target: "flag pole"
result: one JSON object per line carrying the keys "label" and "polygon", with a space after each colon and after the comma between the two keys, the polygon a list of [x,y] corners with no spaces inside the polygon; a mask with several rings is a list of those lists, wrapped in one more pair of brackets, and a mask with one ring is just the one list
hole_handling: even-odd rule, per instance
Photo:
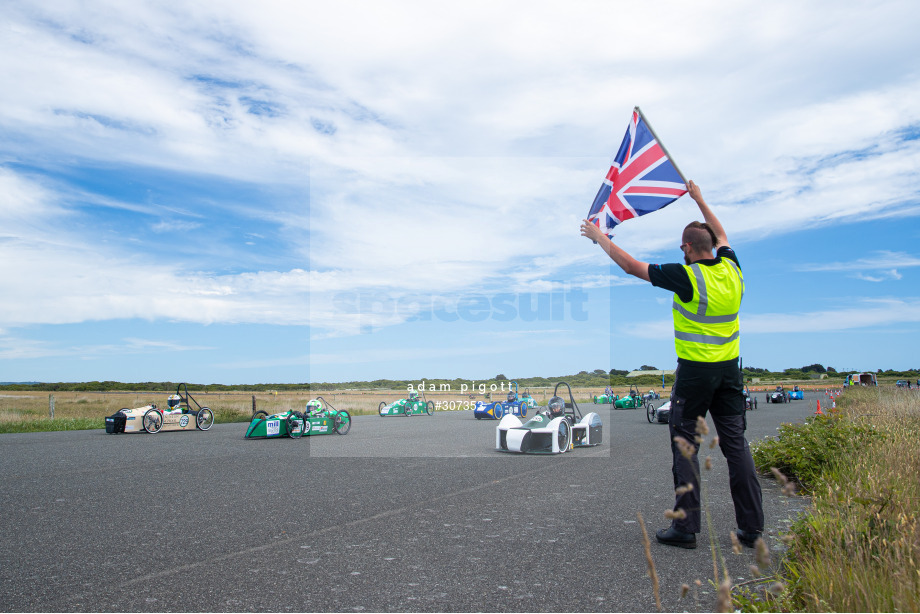
{"label": "flag pole", "polygon": [[639,106],[635,106],[634,109],[642,119],[657,142],[674,167],[680,177],[684,181],[685,185],[689,185],[689,183],[684,175],[680,170],[674,159],[667,150],[662,141],[655,132],[647,118],[642,112]]}

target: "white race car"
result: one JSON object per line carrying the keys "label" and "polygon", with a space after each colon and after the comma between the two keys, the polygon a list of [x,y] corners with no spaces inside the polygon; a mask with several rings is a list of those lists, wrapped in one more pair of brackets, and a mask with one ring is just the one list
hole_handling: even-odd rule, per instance
{"label": "white race car", "polygon": [[[188,392],[186,383],[181,383],[177,388],[176,394],[168,396],[167,409],[159,408],[154,404],[132,409],[124,408],[106,418],[106,433],[126,433],[139,432],[156,433],[160,431],[185,430],[209,430],[214,422],[214,415],[210,408],[201,406]],[[191,403],[197,408],[193,410]]]}
{"label": "white race car", "polygon": [[[602,441],[602,423],[598,414],[593,411],[583,416],[575,402],[568,384],[563,381],[556,386],[553,397],[549,400],[547,411],[537,413],[527,422],[512,414],[504,415],[496,429],[496,448],[500,451],[524,453],[549,454],[563,453],[575,447],[586,447],[599,445]],[[570,402],[566,402],[557,395],[558,387],[564,384],[568,389]]]}

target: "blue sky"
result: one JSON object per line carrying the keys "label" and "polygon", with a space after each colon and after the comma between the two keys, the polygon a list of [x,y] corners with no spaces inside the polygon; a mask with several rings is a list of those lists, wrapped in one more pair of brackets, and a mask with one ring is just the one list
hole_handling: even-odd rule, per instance
{"label": "blue sky", "polygon": [[[838,2],[578,2],[130,2],[3,2],[0,53],[0,381],[168,380],[226,384],[355,380],[548,376],[595,369],[672,368],[674,360],[668,293],[624,276],[578,231],[636,106],[640,105],[684,173],[699,184],[738,252],[748,285],[742,312],[742,353],[745,365],[776,369],[819,363],[841,369],[914,369],[920,333],[920,68],[920,8],[913,2],[882,2],[843,7]],[[686,195],[662,211],[624,223],[615,241],[642,261],[678,262],[680,229],[700,214]]]}

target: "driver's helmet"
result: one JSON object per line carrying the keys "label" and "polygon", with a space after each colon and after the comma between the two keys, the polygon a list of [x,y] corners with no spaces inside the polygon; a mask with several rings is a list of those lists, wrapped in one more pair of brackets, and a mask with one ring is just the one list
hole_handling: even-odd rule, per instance
{"label": "driver's helmet", "polygon": [[513,392],[509,392],[507,395],[507,401],[510,402],[514,402],[516,399],[516,394]]}
{"label": "driver's helmet", "polygon": [[306,405],[306,412],[321,412],[324,408],[322,402],[319,400],[310,400]]}
{"label": "driver's helmet", "polygon": [[409,400],[418,400],[419,398],[419,393],[414,391],[409,394]]}
{"label": "driver's helmet", "polygon": [[564,410],[565,404],[563,398],[558,396],[554,396],[549,400],[548,404],[548,408],[549,412],[552,417],[560,417],[564,414]]}
{"label": "driver's helmet", "polygon": [[181,409],[181,396],[177,394],[173,394],[168,397],[168,410],[173,411]]}

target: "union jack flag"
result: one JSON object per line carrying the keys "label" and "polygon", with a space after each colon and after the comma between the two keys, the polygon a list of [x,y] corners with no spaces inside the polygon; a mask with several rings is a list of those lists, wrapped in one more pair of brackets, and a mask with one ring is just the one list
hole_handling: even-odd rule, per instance
{"label": "union jack flag", "polygon": [[656,136],[639,108],[635,107],[632,118],[620,147],[589,212],[588,219],[611,237],[613,228],[623,221],[658,210],[673,202],[687,192],[686,181]]}

